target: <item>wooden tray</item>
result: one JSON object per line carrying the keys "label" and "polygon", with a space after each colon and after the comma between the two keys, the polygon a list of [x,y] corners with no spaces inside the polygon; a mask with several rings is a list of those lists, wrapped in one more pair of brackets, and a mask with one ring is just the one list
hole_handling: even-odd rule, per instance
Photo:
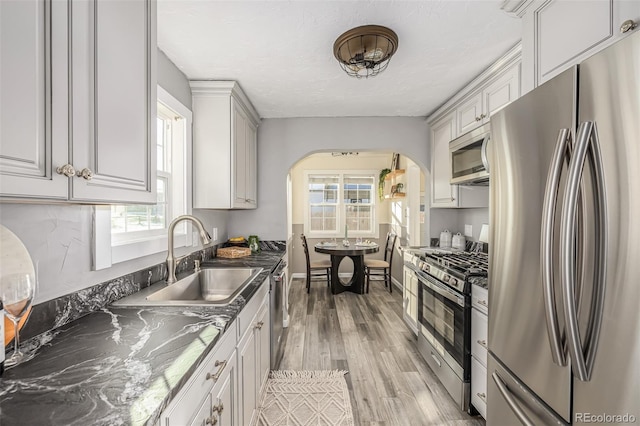
{"label": "wooden tray", "polygon": [[251,253],[251,249],[247,247],[228,247],[222,248],[217,249],[217,256],[223,258],[239,258],[249,256]]}

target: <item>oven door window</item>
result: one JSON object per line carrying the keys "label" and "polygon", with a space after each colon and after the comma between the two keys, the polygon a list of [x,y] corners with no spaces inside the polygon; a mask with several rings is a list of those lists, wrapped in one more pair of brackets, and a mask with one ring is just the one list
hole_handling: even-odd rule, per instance
{"label": "oven door window", "polygon": [[456,295],[447,297],[434,290],[421,280],[421,303],[419,315],[419,319],[422,324],[456,361],[460,366],[464,366],[464,351],[465,337],[464,335],[465,311],[464,307],[458,304]]}

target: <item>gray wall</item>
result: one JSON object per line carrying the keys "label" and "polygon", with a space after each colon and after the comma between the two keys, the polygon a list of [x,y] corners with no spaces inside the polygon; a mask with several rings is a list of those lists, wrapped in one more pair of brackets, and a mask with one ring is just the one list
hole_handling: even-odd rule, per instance
{"label": "gray wall", "polygon": [[[489,208],[474,208],[470,209],[459,209],[457,231],[464,235],[465,224],[469,224],[473,227],[472,231],[473,241],[478,241],[481,229],[483,223],[488,224],[489,222]],[[466,240],[469,240],[468,236]]]}
{"label": "gray wall", "polygon": [[192,107],[192,97],[188,79],[162,51],[158,49],[157,60],[158,68],[157,73],[158,85],[170,93],[184,105],[191,109]]}
{"label": "gray wall", "polygon": [[367,151],[378,150],[398,152],[409,157],[425,170],[430,163],[428,126],[424,119],[419,117],[351,117],[347,118],[304,118],[266,119],[262,121],[258,131],[258,209],[243,211],[234,211],[229,220],[229,234],[246,235],[255,234],[266,240],[274,239],[285,240],[287,236],[286,211],[286,177],[290,169],[297,161],[314,152],[327,151]]}
{"label": "gray wall", "polygon": [[[39,286],[35,301],[37,304],[162,262],[167,258],[165,252],[118,264],[102,271],[92,271],[92,225],[93,207],[86,205],[58,205],[34,204],[0,203],[0,223],[12,231],[23,241],[39,271]],[[158,84],[191,109],[191,96],[187,78],[159,51],[158,60]],[[227,240],[228,211],[216,211],[194,210],[193,214],[202,219],[210,233],[213,226],[218,227],[219,241]],[[182,252],[195,250],[182,249]]]}

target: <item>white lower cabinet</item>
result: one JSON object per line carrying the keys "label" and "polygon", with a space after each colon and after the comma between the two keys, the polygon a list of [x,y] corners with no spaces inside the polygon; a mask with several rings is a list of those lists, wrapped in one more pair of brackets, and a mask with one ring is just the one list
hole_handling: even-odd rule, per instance
{"label": "white lower cabinet", "polygon": [[252,425],[256,423],[258,405],[270,367],[270,326],[269,285],[267,280],[243,309],[238,318],[228,328],[213,350],[204,360],[186,384],[163,412],[158,425],[165,426],[179,426],[190,425],[207,426],[211,425],[238,426]]}
{"label": "white lower cabinet", "polygon": [[413,332],[417,335],[418,331],[418,321],[417,317],[418,303],[418,280],[415,272],[406,266],[404,267],[403,282],[403,318],[405,322]]}
{"label": "white lower cabinet", "polygon": [[487,406],[486,400],[487,388],[487,366],[488,306],[485,301],[488,300],[488,290],[477,286],[473,284],[472,289],[471,330],[471,403],[486,420]]}
{"label": "white lower cabinet", "polygon": [[239,395],[240,419],[243,425],[255,424],[257,417],[257,410],[261,393],[269,373],[270,361],[270,335],[269,312],[269,295],[267,294],[244,334],[241,338],[237,349],[239,382],[240,388]]}

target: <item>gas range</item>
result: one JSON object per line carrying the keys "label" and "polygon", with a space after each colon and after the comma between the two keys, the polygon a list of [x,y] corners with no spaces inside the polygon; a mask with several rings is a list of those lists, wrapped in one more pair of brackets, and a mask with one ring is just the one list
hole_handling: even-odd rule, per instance
{"label": "gas range", "polygon": [[418,261],[416,265],[420,270],[436,278],[445,284],[463,294],[470,294],[470,280],[473,276],[475,281],[479,281],[486,280],[488,275],[488,257],[486,253],[469,252],[459,251],[450,251],[439,249],[428,249],[422,251],[418,256]]}

